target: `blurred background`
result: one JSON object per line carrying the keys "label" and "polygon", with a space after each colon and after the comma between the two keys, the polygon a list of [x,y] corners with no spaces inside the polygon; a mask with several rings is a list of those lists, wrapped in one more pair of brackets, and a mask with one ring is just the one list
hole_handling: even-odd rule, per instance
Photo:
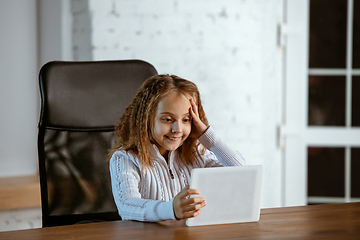
{"label": "blurred background", "polygon": [[252,164],[264,164],[265,170],[262,200],[262,208],[325,203],[360,201],[360,0],[196,0],[101,0],[0,0],[0,231],[37,227],[41,227],[41,216],[38,181],[37,142],[37,126],[40,112],[40,99],[38,85],[38,72],[42,65],[52,60],[79,61],[129,59],[141,59],[152,63],[159,73],[175,74],[192,81],[198,85],[209,122],[218,133],[233,148],[239,151]]}

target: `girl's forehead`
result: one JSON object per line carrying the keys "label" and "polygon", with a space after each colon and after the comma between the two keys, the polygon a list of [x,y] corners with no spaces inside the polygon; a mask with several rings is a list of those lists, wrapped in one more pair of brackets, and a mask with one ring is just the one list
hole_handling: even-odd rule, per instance
{"label": "girl's forehead", "polygon": [[192,100],[196,101],[195,94],[183,91],[177,90],[173,90],[169,92],[163,97],[163,99],[167,97],[169,98],[170,96],[170,98],[178,96],[182,96],[184,97],[190,101],[190,99],[194,99]]}
{"label": "girl's forehead", "polygon": [[193,97],[189,94],[184,93],[177,91],[173,91],[163,97],[159,102],[157,107],[158,113],[165,111],[165,112],[169,111],[174,112],[180,111],[181,112],[187,112],[191,105],[190,100]]}

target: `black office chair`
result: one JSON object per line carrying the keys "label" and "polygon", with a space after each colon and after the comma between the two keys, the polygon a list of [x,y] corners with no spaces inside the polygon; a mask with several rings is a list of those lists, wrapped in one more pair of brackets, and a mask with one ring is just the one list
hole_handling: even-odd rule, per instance
{"label": "black office chair", "polygon": [[114,128],[120,116],[136,93],[142,83],[149,77],[157,74],[156,69],[149,63],[139,60],[68,62],[59,61],[46,63],[40,70],[39,77],[42,102],[38,138],[38,149],[42,207],[42,215],[43,227],[73,224],[86,221],[108,221],[121,219],[119,215],[112,196],[108,164],[106,160],[107,152],[114,142]]}

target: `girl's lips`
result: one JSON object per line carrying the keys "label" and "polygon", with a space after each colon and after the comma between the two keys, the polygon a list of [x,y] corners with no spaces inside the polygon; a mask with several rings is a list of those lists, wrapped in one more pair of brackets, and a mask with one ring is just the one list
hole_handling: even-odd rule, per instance
{"label": "girl's lips", "polygon": [[173,141],[177,141],[181,139],[181,137],[172,137],[166,136],[169,140]]}

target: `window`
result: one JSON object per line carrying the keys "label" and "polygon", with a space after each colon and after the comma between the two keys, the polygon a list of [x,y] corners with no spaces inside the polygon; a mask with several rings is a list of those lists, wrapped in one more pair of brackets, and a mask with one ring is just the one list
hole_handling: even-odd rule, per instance
{"label": "window", "polygon": [[325,139],[316,143],[309,141],[307,146],[308,170],[308,203],[315,203],[360,201],[360,177],[360,142],[349,140],[353,131],[357,131],[360,126],[360,1],[355,0],[310,0],[309,43],[308,112],[308,129],[316,131],[320,130],[335,139],[331,142]]}

